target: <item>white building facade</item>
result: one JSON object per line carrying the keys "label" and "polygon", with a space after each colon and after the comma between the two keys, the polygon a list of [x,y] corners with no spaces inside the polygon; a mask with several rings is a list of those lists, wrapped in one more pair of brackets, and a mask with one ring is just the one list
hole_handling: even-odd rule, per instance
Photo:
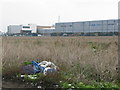
{"label": "white building facade", "polygon": [[9,24],[7,33],[10,34],[18,34],[31,33],[37,33],[37,28],[36,30],[37,26],[34,24],[28,24],[26,25],[10,25]]}

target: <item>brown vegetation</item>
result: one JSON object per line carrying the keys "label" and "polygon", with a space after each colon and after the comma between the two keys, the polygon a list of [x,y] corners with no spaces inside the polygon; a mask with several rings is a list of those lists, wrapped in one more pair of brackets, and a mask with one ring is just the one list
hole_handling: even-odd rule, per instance
{"label": "brown vegetation", "polygon": [[118,78],[117,77],[118,54],[118,38],[114,36],[110,37],[84,37],[80,36],[82,37],[4,37],[2,38],[3,44],[3,57],[2,61],[3,67],[3,75],[10,75],[13,73],[19,72],[19,69],[23,62],[28,61],[36,60],[37,59],[50,61],[54,62],[57,66],[59,66],[61,71],[64,71],[74,75],[73,79],[76,80],[81,80],[85,81],[86,78],[97,80],[113,81]]}

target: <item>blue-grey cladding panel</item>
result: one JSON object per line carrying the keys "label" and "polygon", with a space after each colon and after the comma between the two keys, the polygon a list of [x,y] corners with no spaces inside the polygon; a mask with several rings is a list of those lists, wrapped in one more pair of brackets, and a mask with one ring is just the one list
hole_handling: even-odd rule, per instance
{"label": "blue-grey cladding panel", "polygon": [[64,32],[72,32],[73,27],[72,29],[72,23],[65,23],[64,26]]}
{"label": "blue-grey cladding panel", "polygon": [[88,22],[84,22],[84,30],[83,30],[86,34],[86,32],[90,32],[90,23]]}
{"label": "blue-grey cladding panel", "polygon": [[83,23],[81,22],[76,22],[74,23],[73,24],[73,31],[76,32],[83,32]]}
{"label": "blue-grey cladding panel", "polygon": [[64,32],[65,31],[65,27],[64,23],[56,23],[55,28],[55,32]]}
{"label": "blue-grey cladding panel", "polygon": [[103,25],[107,25],[108,21],[107,20],[103,20],[102,23]]}
{"label": "blue-grey cladding panel", "polygon": [[56,31],[61,32],[86,32],[84,33],[89,32],[111,32],[118,31],[118,20],[102,20],[98,21],[93,21],[79,22],[74,22],[64,23],[60,23],[56,24],[56,25],[55,28],[56,26]]}
{"label": "blue-grey cladding panel", "polygon": [[90,32],[102,32],[102,22],[100,21],[91,21],[90,24]]}
{"label": "blue-grey cladding panel", "polygon": [[108,24],[114,24],[115,22],[115,20],[108,20]]}

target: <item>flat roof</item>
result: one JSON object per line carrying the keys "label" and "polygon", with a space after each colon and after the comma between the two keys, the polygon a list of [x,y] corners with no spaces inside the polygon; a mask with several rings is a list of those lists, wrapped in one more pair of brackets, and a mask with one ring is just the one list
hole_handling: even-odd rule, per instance
{"label": "flat roof", "polygon": [[[60,23],[60,24],[65,23],[77,23],[81,22],[81,23],[85,22],[89,22],[102,21],[111,21],[115,20],[118,21],[118,19],[110,19],[106,20],[97,20],[85,21],[80,21],[70,22],[59,22],[55,24],[59,24]],[[120,20],[120,19],[119,18],[119,20]]]}

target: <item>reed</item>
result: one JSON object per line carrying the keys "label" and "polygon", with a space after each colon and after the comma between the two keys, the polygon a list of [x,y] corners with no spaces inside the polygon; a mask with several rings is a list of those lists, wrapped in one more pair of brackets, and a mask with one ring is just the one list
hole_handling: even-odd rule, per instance
{"label": "reed", "polygon": [[3,75],[11,75],[19,72],[20,69],[19,69],[22,65],[22,63],[26,61],[30,61],[38,59],[41,61],[45,60],[54,62],[60,69],[60,71],[63,71],[70,74],[73,74],[74,77],[72,79],[76,80],[85,81],[87,77],[88,78],[92,80],[111,81],[113,81],[117,79],[117,75],[118,59],[118,39],[116,36],[112,36],[110,37],[106,36],[88,37],[83,36],[79,37],[2,37],[2,47],[3,51],[2,53],[3,57],[2,59],[3,71]]}

